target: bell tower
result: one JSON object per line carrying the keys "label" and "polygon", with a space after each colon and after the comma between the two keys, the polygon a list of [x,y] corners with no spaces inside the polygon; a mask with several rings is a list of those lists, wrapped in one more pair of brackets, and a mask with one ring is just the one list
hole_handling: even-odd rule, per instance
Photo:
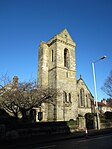
{"label": "bell tower", "polygon": [[78,104],[76,92],[76,66],[75,51],[76,45],[74,41],[72,39],[70,35],[67,30],[68,29],[64,29],[63,31],[56,35],[47,42],[42,42],[40,45],[39,51],[38,66],[38,81],[41,86],[45,85],[51,88],[57,89],[60,91],[61,95],[62,96],[57,97],[55,106],[53,105],[48,105],[47,110],[47,118],[48,120],[67,121],[71,119],[76,119],[78,114]]}

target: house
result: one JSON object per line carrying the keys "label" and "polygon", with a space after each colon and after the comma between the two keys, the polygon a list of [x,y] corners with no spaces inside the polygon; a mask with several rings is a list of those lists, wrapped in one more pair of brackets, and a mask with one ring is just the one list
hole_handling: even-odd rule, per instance
{"label": "house", "polygon": [[100,113],[104,113],[108,111],[108,112],[112,112],[112,105],[108,103],[106,99],[104,99],[102,100],[100,101],[102,102],[98,102],[98,109]]}

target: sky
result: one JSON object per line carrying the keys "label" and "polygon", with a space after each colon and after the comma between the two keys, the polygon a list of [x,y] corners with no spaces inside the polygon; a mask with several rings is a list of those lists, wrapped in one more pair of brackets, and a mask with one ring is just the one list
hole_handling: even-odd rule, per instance
{"label": "sky", "polygon": [[40,41],[44,41],[46,42],[55,35],[61,32],[65,28],[67,29],[76,44],[76,75],[78,80],[81,74],[84,81],[93,95],[94,97],[94,89],[92,69],[92,63],[100,58],[106,54],[107,58],[101,61],[95,62],[95,70],[98,100],[100,100],[103,98],[109,98],[101,89],[103,85],[105,80],[109,74],[112,69],[112,0],[55,0],[57,1],[49,0],[0,0],[0,76],[6,74],[11,78],[14,76],[18,76],[20,81],[26,81],[37,78],[38,64],[38,49]]}

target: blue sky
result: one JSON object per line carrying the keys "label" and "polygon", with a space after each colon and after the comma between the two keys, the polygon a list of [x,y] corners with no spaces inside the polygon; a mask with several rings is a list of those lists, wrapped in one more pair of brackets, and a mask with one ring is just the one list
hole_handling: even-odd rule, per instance
{"label": "blue sky", "polygon": [[109,74],[110,70],[112,70],[112,8],[112,0],[55,0],[57,1],[49,0],[0,0],[0,74],[7,74],[11,77],[17,75],[20,79],[20,81],[26,81],[32,78],[37,78],[38,48],[40,41],[48,41],[52,37],[61,31],[66,27],[77,46],[76,51],[77,80],[81,74],[85,82],[94,96],[94,91],[92,71],[92,67],[91,63],[105,55],[109,56],[105,60],[97,62],[95,65],[96,76],[98,97],[99,100],[108,97],[100,90],[105,80]]}

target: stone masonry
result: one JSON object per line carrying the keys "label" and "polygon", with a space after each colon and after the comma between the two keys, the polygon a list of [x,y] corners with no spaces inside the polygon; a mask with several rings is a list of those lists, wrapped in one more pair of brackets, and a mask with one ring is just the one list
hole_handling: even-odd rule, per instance
{"label": "stone masonry", "polygon": [[[86,112],[91,112],[92,108],[91,104],[93,100],[93,98],[89,90],[85,84],[84,82],[83,85],[79,83],[81,81],[77,81],[76,76],[76,63],[75,52],[76,44],[75,44],[67,30],[68,29],[64,29],[63,31],[56,35],[47,42],[41,42],[39,47],[38,58],[38,85],[42,87],[47,87],[57,89],[61,92],[61,96],[57,97],[55,103],[55,105],[49,104],[43,104],[41,108],[41,110],[43,113],[43,121],[67,121],[71,119],[75,120],[80,112],[83,113],[81,109],[82,106],[84,111],[86,107]],[[81,99],[83,95],[83,103],[87,102],[89,102],[85,104],[78,104],[80,103],[80,97]],[[83,87],[83,94],[79,92]]]}

